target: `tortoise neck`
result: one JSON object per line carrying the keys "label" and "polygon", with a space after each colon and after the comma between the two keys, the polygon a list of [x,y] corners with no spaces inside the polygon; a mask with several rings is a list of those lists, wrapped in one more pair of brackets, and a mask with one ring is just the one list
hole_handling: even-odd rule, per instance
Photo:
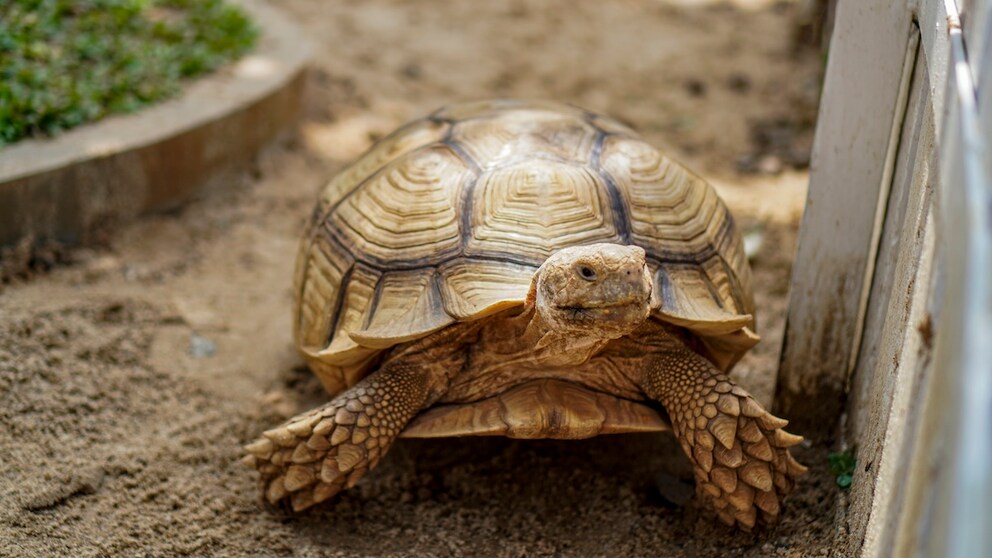
{"label": "tortoise neck", "polygon": [[514,343],[519,350],[535,355],[538,361],[545,365],[553,366],[581,364],[600,351],[611,340],[592,335],[577,335],[573,332],[562,332],[555,329],[543,318],[534,305],[528,304],[520,314],[509,318],[511,327],[505,330],[516,332]]}

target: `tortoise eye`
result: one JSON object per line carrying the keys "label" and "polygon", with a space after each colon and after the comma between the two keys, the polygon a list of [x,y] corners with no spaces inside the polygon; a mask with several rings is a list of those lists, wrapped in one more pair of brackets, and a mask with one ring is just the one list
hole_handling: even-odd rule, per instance
{"label": "tortoise eye", "polygon": [[578,268],[578,272],[580,276],[584,279],[588,281],[594,281],[597,276],[596,272],[590,267],[586,265],[580,265]]}

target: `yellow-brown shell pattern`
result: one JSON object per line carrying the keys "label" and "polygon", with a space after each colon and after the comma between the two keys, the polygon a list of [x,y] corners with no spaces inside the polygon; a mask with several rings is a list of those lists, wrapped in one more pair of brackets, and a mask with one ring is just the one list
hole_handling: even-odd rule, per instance
{"label": "yellow-brown shell pattern", "polygon": [[609,118],[553,102],[486,101],[453,106],[407,125],[378,143],[324,187],[300,247],[295,276],[295,334],[298,346],[330,392],[335,393],[357,382],[378,353],[396,344],[422,337],[457,321],[478,319],[523,303],[534,272],[550,254],[566,246],[608,242],[643,246],[656,281],[653,303],[657,317],[695,330],[709,350],[712,361],[726,370],[755,342],[750,272],[733,219],[711,186],[637,137],[629,128]]}

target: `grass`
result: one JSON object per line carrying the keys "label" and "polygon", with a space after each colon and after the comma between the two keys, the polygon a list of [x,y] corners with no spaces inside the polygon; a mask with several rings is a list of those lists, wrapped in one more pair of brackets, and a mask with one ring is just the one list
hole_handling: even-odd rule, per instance
{"label": "grass", "polygon": [[0,0],[0,147],[30,136],[48,136],[113,113],[131,112],[177,94],[183,80],[204,74],[241,55],[253,46],[259,32],[242,11],[219,0]]}

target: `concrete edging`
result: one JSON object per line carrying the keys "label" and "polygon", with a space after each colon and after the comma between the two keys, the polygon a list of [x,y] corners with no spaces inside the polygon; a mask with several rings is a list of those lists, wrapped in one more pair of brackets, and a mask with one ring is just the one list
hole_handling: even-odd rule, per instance
{"label": "concrete edging", "polygon": [[54,241],[63,244],[85,244],[104,228],[133,218],[141,213],[175,207],[209,180],[242,167],[266,144],[299,120],[306,69],[312,48],[300,29],[274,8],[258,0],[243,0],[236,2],[246,10],[261,30],[255,49],[227,67],[189,84],[181,95],[131,115],[114,116],[69,131],[50,140],[25,140],[0,150],[0,246],[13,245],[27,238],[35,242]]}

